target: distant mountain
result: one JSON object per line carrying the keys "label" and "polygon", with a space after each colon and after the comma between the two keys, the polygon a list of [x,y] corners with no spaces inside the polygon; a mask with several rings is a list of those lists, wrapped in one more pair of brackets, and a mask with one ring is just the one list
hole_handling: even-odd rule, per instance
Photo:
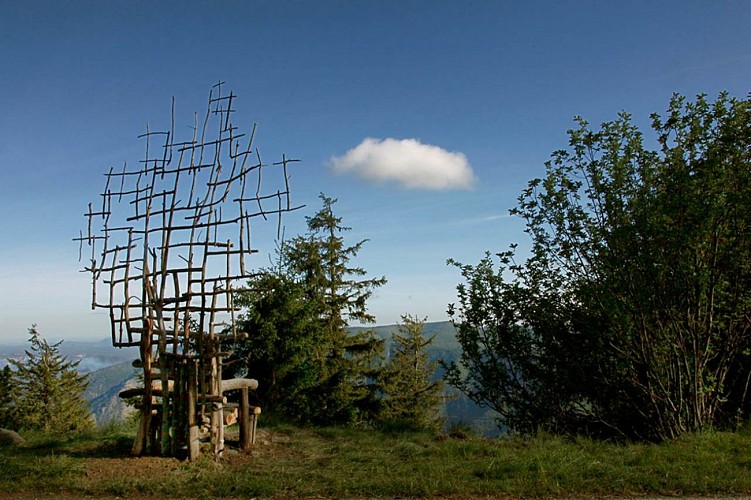
{"label": "distant mountain", "polygon": [[[433,341],[428,348],[432,358],[437,359],[443,359],[447,361],[458,359],[458,354],[460,351],[460,347],[456,337],[456,330],[453,324],[447,320],[442,322],[433,322],[425,323],[423,331],[423,335],[427,338],[433,337]],[[362,331],[373,331],[378,338],[383,339],[387,341],[387,345],[390,344],[392,334],[398,330],[398,324],[391,325],[368,327],[350,327],[349,330],[354,333]]]}
{"label": "distant mountain", "polygon": [[[60,353],[66,356],[73,361],[80,360],[79,369],[80,373],[86,373],[115,364],[135,360],[138,356],[138,350],[133,348],[122,349],[113,347],[110,338],[96,341],[74,341],[64,340],[60,346]],[[20,359],[25,356],[25,352],[29,347],[28,343],[14,343],[12,344],[0,344],[0,367],[6,366],[8,358],[15,359]]]}
{"label": "distant mountain", "polygon": [[103,368],[89,373],[89,384],[85,394],[98,425],[102,425],[112,421],[121,421],[136,410],[126,405],[118,395],[121,390],[140,386],[137,376],[137,370],[133,367],[131,362],[123,362]]}

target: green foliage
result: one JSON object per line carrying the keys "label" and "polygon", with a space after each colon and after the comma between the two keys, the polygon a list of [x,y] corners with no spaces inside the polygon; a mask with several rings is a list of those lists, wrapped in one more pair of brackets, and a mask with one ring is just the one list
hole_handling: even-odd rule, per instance
{"label": "green foliage", "polygon": [[0,372],[0,428],[14,430],[18,428],[16,401],[16,390],[13,381],[13,372],[8,364]]}
{"label": "green foliage", "polygon": [[[642,135],[625,113],[593,132],[582,118],[577,118],[578,128],[569,131],[570,148],[553,153],[545,178],[531,181],[512,213],[525,219],[532,242],[532,256],[522,265],[514,264],[511,252],[501,254],[501,267],[496,271],[489,256],[477,266],[460,266],[467,284],[459,287],[459,306],[450,310],[458,324],[468,375],[453,367],[451,380],[476,399],[502,412],[505,424],[517,430],[595,431],[654,439],[672,438],[685,432],[729,424],[748,414],[751,284],[751,179],[751,109],[749,101],[732,99],[722,93],[713,104],[700,95],[693,103],[676,94],[671,101],[666,118],[652,115],[659,151],[646,149]],[[496,368],[502,374],[494,385],[488,375]]]}
{"label": "green foliage", "polygon": [[265,270],[250,283],[251,291],[241,299],[247,310],[240,322],[240,328],[250,336],[233,347],[236,358],[245,362],[235,365],[234,372],[239,374],[244,370],[251,376],[259,378],[259,402],[272,406],[273,411],[293,421],[320,424],[353,424],[370,423],[377,413],[379,405],[375,382],[379,376],[378,360],[384,343],[367,330],[351,334],[346,330],[350,321],[374,322],[374,317],[367,312],[367,301],[375,289],[386,282],[385,278],[365,278],[366,270],[350,265],[365,241],[346,247],[342,233],[349,230],[333,212],[334,199],[321,195],[323,206],[314,216],[307,218],[308,232],[291,240],[280,248],[278,269]]}
{"label": "green foliage", "polygon": [[[565,409],[570,398],[565,380],[569,371],[581,365],[584,360],[567,359],[548,342],[560,322],[555,313],[551,297],[540,289],[532,289],[519,280],[509,282],[505,276],[511,272],[519,272],[523,269],[513,263],[511,251],[500,255],[500,264],[497,269],[489,253],[476,266],[462,265],[452,260],[448,261],[459,268],[465,281],[457,286],[459,309],[451,304],[448,311],[457,328],[457,339],[461,346],[460,361],[446,364],[445,378],[449,384],[459,389],[472,400],[499,413],[499,428],[531,435],[540,429],[555,432],[564,431],[567,419]],[[570,365],[561,367],[559,363],[568,361]]]}
{"label": "green foliage", "polygon": [[48,433],[59,433],[78,432],[93,428],[93,419],[83,395],[87,386],[87,376],[79,374],[76,369],[80,361],[72,362],[58,352],[61,342],[51,345],[40,336],[35,325],[29,329],[30,339],[30,349],[25,352],[25,361],[9,360],[15,368],[12,377],[16,390],[16,416],[18,425],[21,429],[38,430]]}
{"label": "green foliage", "polygon": [[249,336],[232,347],[233,354],[225,369],[226,376],[251,376],[259,381],[259,386],[255,394],[265,413],[295,415],[302,418],[306,409],[300,393],[315,383],[317,371],[310,355],[320,335],[316,314],[312,302],[307,301],[304,286],[278,270],[266,270],[251,280],[250,290],[241,295],[238,302],[246,311],[239,322],[239,327]]}
{"label": "green foliage", "polygon": [[385,396],[384,408],[382,417],[386,422],[397,423],[416,430],[424,429],[437,431],[441,429],[444,418],[441,411],[444,397],[444,389],[442,380],[433,381],[439,362],[430,360],[427,350],[434,338],[425,338],[423,334],[425,321],[405,314],[398,326],[398,331],[392,334],[392,353],[388,363],[383,372],[381,389]]}

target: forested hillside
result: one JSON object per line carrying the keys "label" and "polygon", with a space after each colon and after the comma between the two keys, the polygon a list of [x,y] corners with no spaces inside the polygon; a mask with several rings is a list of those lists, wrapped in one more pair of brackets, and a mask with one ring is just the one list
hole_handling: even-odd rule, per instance
{"label": "forested hillside", "polygon": [[135,410],[127,405],[118,395],[120,391],[138,386],[136,371],[130,362],[123,362],[97,370],[89,374],[89,385],[85,394],[98,425],[102,425],[109,422],[123,420]]}

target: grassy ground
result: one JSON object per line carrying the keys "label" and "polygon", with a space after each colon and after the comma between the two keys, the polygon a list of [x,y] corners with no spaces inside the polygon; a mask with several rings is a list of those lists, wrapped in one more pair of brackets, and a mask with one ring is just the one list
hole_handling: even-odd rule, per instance
{"label": "grassy ground", "polygon": [[663,495],[743,495],[751,492],[751,432],[725,433],[716,432],[690,436],[662,445],[637,444],[623,445],[579,439],[573,441],[547,436],[524,440],[488,440],[477,437],[460,438],[414,433],[387,433],[332,429],[300,429],[289,427],[276,427],[262,431],[259,442],[249,454],[230,450],[220,464],[207,459],[192,463],[157,457],[132,458],[128,456],[133,434],[126,429],[106,429],[90,435],[67,440],[51,440],[42,436],[31,437],[27,445],[20,448],[5,447],[0,450],[0,495],[163,497],[348,497],[584,497]]}

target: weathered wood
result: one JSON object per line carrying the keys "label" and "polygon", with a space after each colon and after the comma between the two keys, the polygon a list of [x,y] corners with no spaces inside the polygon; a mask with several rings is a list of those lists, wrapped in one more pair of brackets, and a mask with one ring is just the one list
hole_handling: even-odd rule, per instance
{"label": "weathered wood", "polygon": [[[123,399],[127,399],[140,396],[144,396],[146,393],[146,389],[142,387],[132,388],[123,390],[119,392],[118,396]],[[162,397],[163,395],[161,389],[152,389],[151,395],[157,397]]]}
{"label": "weathered wood", "polygon": [[[143,372],[144,390],[141,403],[139,424],[135,441],[132,450],[132,455],[141,456],[149,447],[149,442],[153,443],[152,422],[152,405],[151,368],[152,355],[151,344],[151,335],[142,337],[140,347],[143,366]],[[143,323],[147,323],[146,318]]]}
{"label": "weathered wood", "polygon": [[241,390],[241,395],[239,407],[240,446],[242,450],[248,451],[252,444],[252,437],[250,428],[251,424],[251,418],[249,402],[249,388],[244,386]]}
{"label": "weathered wood", "polygon": [[258,419],[261,413],[261,408],[257,406],[252,406],[250,409],[250,443],[251,445],[255,444],[256,440],[256,436],[257,426]]}
{"label": "weathered wood", "polygon": [[199,396],[199,404],[206,405],[219,404],[223,404],[227,403],[227,398],[224,396],[208,394],[209,395],[203,395]]}
{"label": "weathered wood", "polygon": [[261,412],[261,408],[257,406],[251,406],[249,403],[249,388],[241,388],[241,397],[239,405],[240,445],[241,449],[245,451],[249,450],[255,443],[256,439],[256,431],[258,418]]}
{"label": "weathered wood", "polygon": [[198,458],[200,453],[199,430],[196,419],[197,410],[196,403],[196,388],[195,384],[190,384],[188,388],[188,424],[189,428],[188,439],[188,457],[190,461],[196,461]]}
{"label": "weathered wood", "polygon": [[[120,398],[140,397],[138,429],[132,452],[138,456],[149,452],[180,456],[195,460],[200,453],[199,427],[208,416],[212,453],[219,458],[224,448],[224,427],[233,417],[223,420],[227,391],[242,390],[241,419],[244,447],[253,442],[257,415],[248,404],[248,393],[259,386],[252,378],[221,381],[223,360],[230,354],[226,349],[227,341],[247,336],[236,331],[236,294],[253,275],[246,269],[245,258],[259,251],[251,247],[251,222],[276,214],[278,232],[282,214],[301,208],[291,205],[287,164],[293,161],[284,156],[275,171],[284,177],[281,182],[269,183],[282,189],[267,189],[261,178],[264,165],[258,148],[253,145],[254,132],[240,144],[243,135],[231,122],[234,93],[226,95],[221,82],[211,89],[202,127],[196,114],[191,140],[175,140],[174,99],[170,131],[151,131],[148,126],[144,135],[145,155],[133,169],[124,164],[121,172],[108,169],[100,210],[87,209],[88,229],[77,238],[81,255],[84,242],[91,247],[91,261],[84,269],[92,275],[92,308],[108,309],[114,347],[138,346],[140,357],[133,365],[143,371],[143,387],[121,391]],[[222,332],[220,325],[230,320],[230,328]],[[258,164],[245,164],[254,153]],[[246,210],[252,202],[258,209]]]}
{"label": "weathered wood", "polygon": [[236,378],[235,379],[221,380],[221,391],[224,392],[240,389],[247,389],[256,390],[258,387],[258,381],[254,379]]}
{"label": "weathered wood", "polygon": [[238,417],[239,411],[237,407],[233,408],[229,408],[228,405],[224,405],[223,411],[223,422],[224,426],[230,426],[238,421]]}
{"label": "weathered wood", "polygon": [[[145,395],[147,391],[144,387],[138,387],[122,390],[118,395],[120,398],[125,399]],[[162,389],[162,380],[156,379],[152,380],[151,389],[151,396],[163,397],[164,393]],[[174,387],[174,381],[169,379],[168,387],[168,391],[172,391]]]}
{"label": "weathered wood", "polygon": [[223,451],[223,439],[222,430],[224,426],[223,423],[223,408],[221,404],[215,404],[211,413],[210,422],[210,440],[212,453],[215,460],[219,460],[221,458]]}

